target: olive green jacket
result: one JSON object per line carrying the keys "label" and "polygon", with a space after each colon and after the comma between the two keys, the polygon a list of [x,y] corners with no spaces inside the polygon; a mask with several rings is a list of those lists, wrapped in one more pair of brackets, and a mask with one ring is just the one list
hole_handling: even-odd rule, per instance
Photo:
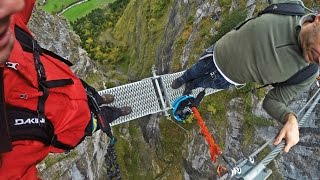
{"label": "olive green jacket", "polygon": [[[263,85],[278,82],[282,82],[288,79],[298,71],[309,64],[303,58],[298,38],[299,31],[299,23],[300,17],[296,16],[279,15],[271,14],[264,14],[250,21],[238,30],[233,30],[225,35],[216,43],[214,53],[217,65],[222,72],[230,79],[237,83],[256,82]],[[269,91],[264,100],[263,107],[272,117],[282,122],[286,114],[293,111],[287,107],[288,103],[299,93],[308,90],[316,78],[317,73],[303,82],[297,85],[282,87],[276,87]],[[299,1],[290,1],[294,3],[302,3]],[[287,2],[289,1],[283,0],[277,2]]]}

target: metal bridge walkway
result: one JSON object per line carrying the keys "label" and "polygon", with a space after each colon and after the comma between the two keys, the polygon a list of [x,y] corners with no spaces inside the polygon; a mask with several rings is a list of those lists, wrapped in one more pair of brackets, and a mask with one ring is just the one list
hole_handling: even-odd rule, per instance
{"label": "metal bridge walkway", "polygon": [[[152,68],[153,77],[147,78],[140,81],[104,90],[100,91],[99,90],[99,94],[110,94],[114,95],[115,99],[113,103],[109,104],[109,106],[114,106],[118,107],[127,106],[131,106],[133,111],[132,113],[126,116],[121,117],[111,123],[111,127],[112,126],[127,122],[147,115],[163,112],[166,117],[170,119],[170,114],[168,110],[172,109],[171,103],[178,97],[182,95],[184,88],[184,86],[178,89],[172,89],[171,86],[172,81],[181,75],[184,72],[173,73],[175,74],[156,75],[156,69]],[[206,89],[206,95],[208,95],[216,92],[220,90]],[[192,95],[196,96],[199,92],[203,90],[202,88],[197,88],[199,89],[194,90]]]}

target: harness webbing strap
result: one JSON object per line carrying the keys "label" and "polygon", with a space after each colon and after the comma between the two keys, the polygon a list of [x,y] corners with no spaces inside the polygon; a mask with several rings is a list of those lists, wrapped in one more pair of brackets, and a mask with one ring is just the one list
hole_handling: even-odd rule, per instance
{"label": "harness webbing strap", "polygon": [[0,153],[12,151],[11,139],[9,135],[7,118],[5,108],[4,91],[3,70],[4,70],[2,66],[0,69]]}
{"label": "harness webbing strap", "polygon": [[316,64],[311,64],[307,66],[298,71],[297,73],[292,76],[287,80],[283,82],[274,83],[270,84],[275,87],[284,86],[295,85],[300,83],[306,80],[313,75],[318,72],[319,66]]}
{"label": "harness webbing strap", "polygon": [[[8,106],[6,109],[8,120],[8,125],[10,128],[10,133],[11,139],[12,141],[23,140],[35,140],[39,141],[48,146],[50,145],[51,140],[54,135],[54,129],[52,123],[48,120],[44,118],[40,119],[39,120],[37,116],[37,112],[27,109],[18,107]],[[41,124],[41,126],[38,125]]]}
{"label": "harness webbing strap", "polygon": [[45,54],[50,56],[68,65],[68,66],[72,66],[73,64],[68,60],[60,56],[53,52],[46,49],[40,47],[39,45],[35,46],[34,42],[35,40],[27,33],[21,28],[20,27],[16,25],[15,28],[15,32],[17,40],[18,40],[22,47],[24,51],[32,53],[34,48],[37,48],[38,51],[42,53],[39,54]]}
{"label": "harness webbing strap", "polygon": [[11,141],[24,140],[36,140],[41,142],[48,146],[51,145],[57,148],[65,150],[69,150],[73,148],[72,146],[63,143],[59,141],[54,133],[54,127],[50,120],[45,118],[39,119],[37,117],[37,112],[32,111],[28,109],[10,106],[6,108],[8,119],[8,125],[10,128]]}
{"label": "harness webbing strap", "polygon": [[52,139],[50,144],[55,147],[61,149],[67,150],[68,151],[74,148],[74,147],[71,146],[63,143],[57,140],[57,136],[55,134]]}
{"label": "harness webbing strap", "polygon": [[303,16],[305,13],[304,7],[298,4],[292,3],[276,3],[278,4],[273,4],[269,6],[263,10],[258,13],[258,15],[248,19],[239,25],[235,27],[235,30],[239,30],[242,26],[253,19],[254,19],[264,14],[273,14],[286,15],[290,15]]}
{"label": "harness webbing strap", "polygon": [[52,57],[61,61],[69,66],[71,66],[74,64],[69,61],[70,60],[65,59],[58,55],[53,52],[43,48],[41,48],[41,49],[43,53],[48,55]]}
{"label": "harness webbing strap", "polygon": [[269,13],[275,14],[288,15],[292,15],[303,16],[305,13],[304,7],[302,5],[293,3],[276,3],[278,4],[273,4],[264,9],[264,10],[259,12],[258,16]]}
{"label": "harness webbing strap", "polygon": [[209,146],[211,159],[214,163],[215,161],[216,163],[217,157],[221,155],[221,151],[220,147],[216,144],[207,127],[205,124],[205,123],[196,107],[192,107],[191,109],[192,109],[195,119],[196,117],[197,122],[201,129],[201,132],[205,138]]}
{"label": "harness webbing strap", "polygon": [[68,79],[64,79],[54,80],[43,82],[44,85],[48,88],[52,88],[64,86],[74,84],[74,81],[70,78]]}

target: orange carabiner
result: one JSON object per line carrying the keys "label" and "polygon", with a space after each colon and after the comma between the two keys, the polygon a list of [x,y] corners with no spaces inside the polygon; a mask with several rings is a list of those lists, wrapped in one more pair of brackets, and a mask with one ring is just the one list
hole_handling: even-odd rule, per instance
{"label": "orange carabiner", "polygon": [[216,171],[219,176],[220,177],[222,177],[225,173],[226,175],[227,170],[228,169],[224,166],[219,164],[217,167]]}

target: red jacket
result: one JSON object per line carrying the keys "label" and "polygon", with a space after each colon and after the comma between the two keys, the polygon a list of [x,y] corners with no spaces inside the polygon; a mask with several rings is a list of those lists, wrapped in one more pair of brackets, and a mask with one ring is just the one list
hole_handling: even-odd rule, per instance
{"label": "red jacket", "polygon": [[[54,127],[54,131],[60,141],[71,146],[76,146],[84,136],[85,129],[90,120],[90,112],[87,101],[85,91],[79,79],[69,69],[63,73],[68,75],[68,77],[72,77],[74,84],[71,88],[53,88],[49,90],[49,96],[46,102],[45,116],[50,120]],[[9,68],[5,68],[4,74],[5,92],[5,100],[7,105],[17,106],[35,111],[37,110],[37,105],[39,93],[37,81],[33,77],[37,77],[32,53],[24,52],[19,42],[15,39],[14,48],[8,61],[19,63],[17,72]],[[64,151],[51,146],[46,146],[39,141],[29,140],[13,141],[13,151],[2,154],[2,165],[0,168],[0,179],[38,179],[36,165],[46,157],[49,152],[59,153]],[[35,0],[25,0],[26,7],[19,13],[12,16],[11,29],[13,31],[14,25],[18,25],[26,31],[30,32],[26,25],[31,15]],[[65,64],[46,55],[41,55],[41,61],[45,68],[55,66],[66,66]],[[46,71],[47,80],[52,80],[57,79],[60,69],[54,72]],[[25,90],[32,91],[28,96],[28,100],[19,98],[21,94],[23,94]],[[57,92],[52,95],[50,95],[51,90]],[[54,104],[54,106],[49,106],[46,104]],[[76,98],[78,101],[71,101]]]}

